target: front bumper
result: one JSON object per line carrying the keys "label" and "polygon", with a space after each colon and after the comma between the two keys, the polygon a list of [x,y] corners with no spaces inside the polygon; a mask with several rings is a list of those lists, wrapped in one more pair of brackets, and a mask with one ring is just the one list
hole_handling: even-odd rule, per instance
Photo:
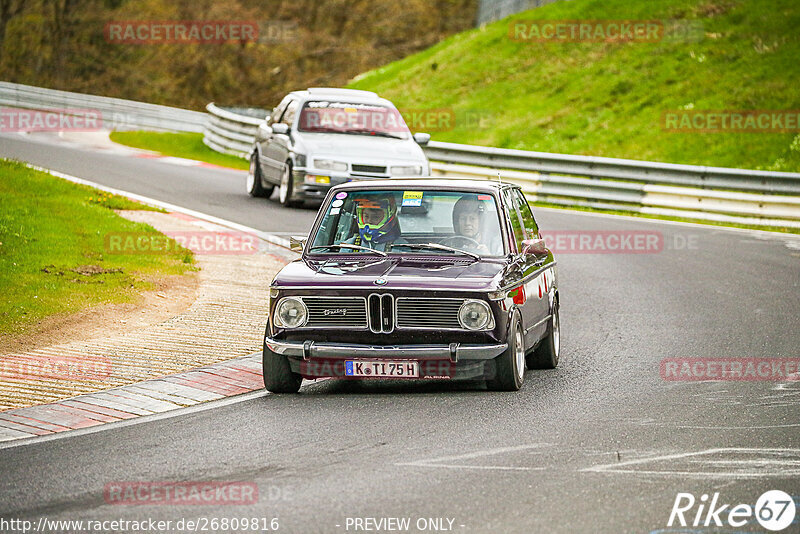
{"label": "front bumper", "polygon": [[356,344],[288,341],[278,340],[266,337],[265,344],[272,352],[289,357],[300,358],[307,360],[314,358],[327,359],[403,359],[426,360],[448,360],[455,363],[461,360],[491,360],[503,353],[507,348],[507,344],[461,344],[457,343],[428,345],[395,345],[389,346]]}

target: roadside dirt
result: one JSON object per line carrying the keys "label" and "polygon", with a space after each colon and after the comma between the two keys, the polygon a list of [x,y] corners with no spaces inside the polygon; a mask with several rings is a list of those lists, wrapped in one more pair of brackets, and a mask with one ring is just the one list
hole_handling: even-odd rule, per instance
{"label": "roadside dirt", "polygon": [[196,299],[199,282],[198,272],[181,276],[177,275],[147,280],[157,286],[154,290],[142,293],[136,302],[121,304],[111,304],[90,308],[74,314],[52,316],[36,324],[30,326],[30,332],[19,336],[0,335],[0,356],[11,353],[25,352],[62,343],[86,340],[104,336],[124,334],[162,322],[187,310]]}

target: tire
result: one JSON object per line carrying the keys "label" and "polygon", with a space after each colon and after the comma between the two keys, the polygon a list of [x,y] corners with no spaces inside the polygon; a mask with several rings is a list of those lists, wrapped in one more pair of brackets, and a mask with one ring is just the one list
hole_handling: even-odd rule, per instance
{"label": "tire", "polygon": [[520,322],[518,315],[515,314],[509,329],[508,347],[504,353],[494,359],[495,372],[493,378],[487,380],[487,387],[492,390],[503,391],[518,391],[523,384],[525,367],[524,338]]}
{"label": "tire", "polygon": [[291,371],[291,368],[287,357],[273,352],[264,344],[263,353],[263,377],[265,388],[272,393],[298,393],[302,382],[302,376]]}
{"label": "tire", "polygon": [[262,183],[262,179],[260,167],[257,160],[258,157],[255,151],[250,158],[250,168],[247,177],[246,188],[249,195],[253,197],[270,197],[274,189],[274,186],[264,187]]}
{"label": "tire", "polygon": [[526,357],[526,362],[529,369],[555,369],[558,365],[560,353],[560,329],[559,308],[558,301],[555,301],[552,315],[546,336]]}
{"label": "tire", "polygon": [[292,197],[294,193],[293,188],[293,180],[291,163],[287,162],[285,165],[281,175],[281,180],[279,190],[279,202],[286,207],[291,207],[295,205],[295,202]]}

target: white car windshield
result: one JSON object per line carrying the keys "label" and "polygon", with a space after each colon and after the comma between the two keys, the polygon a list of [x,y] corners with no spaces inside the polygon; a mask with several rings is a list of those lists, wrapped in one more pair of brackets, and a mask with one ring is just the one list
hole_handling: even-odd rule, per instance
{"label": "white car windshield", "polygon": [[400,112],[396,108],[380,105],[325,101],[310,101],[305,103],[299,116],[298,130],[302,132],[351,134],[358,135],[365,135],[405,139],[409,138],[410,132]]}
{"label": "white car windshield", "polygon": [[496,201],[493,195],[473,192],[402,189],[404,190],[372,190],[339,192],[324,209],[324,216],[308,251],[313,254],[355,253],[465,255],[476,257],[497,257],[505,254]]}

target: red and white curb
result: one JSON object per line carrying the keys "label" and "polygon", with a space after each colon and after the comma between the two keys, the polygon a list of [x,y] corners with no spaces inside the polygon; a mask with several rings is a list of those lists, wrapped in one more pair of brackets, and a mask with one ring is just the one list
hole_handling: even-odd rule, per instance
{"label": "red and white curb", "polygon": [[[145,416],[150,420],[162,416],[176,415],[188,408],[202,409],[199,405],[213,401],[207,408],[215,407],[226,401],[246,400],[247,394],[264,388],[260,352],[171,375],[96,392],[89,393],[54,402],[0,412],[0,449],[17,442],[21,444],[32,438],[37,442],[67,431],[92,431],[111,423],[123,424]],[[275,252],[285,256],[296,256],[288,250],[288,240],[242,225],[150,198],[107,187],[66,174],[28,164],[29,168],[45,172],[57,177],[96,188],[170,211],[174,216],[202,224],[216,230],[227,228],[254,234]]]}
{"label": "red and white curb", "polygon": [[76,430],[171,411],[262,389],[263,385],[261,354],[256,353],[250,355],[156,379],[149,380],[103,391],[81,395],[53,403],[14,409],[0,413],[0,442],[39,437],[72,430]]}

